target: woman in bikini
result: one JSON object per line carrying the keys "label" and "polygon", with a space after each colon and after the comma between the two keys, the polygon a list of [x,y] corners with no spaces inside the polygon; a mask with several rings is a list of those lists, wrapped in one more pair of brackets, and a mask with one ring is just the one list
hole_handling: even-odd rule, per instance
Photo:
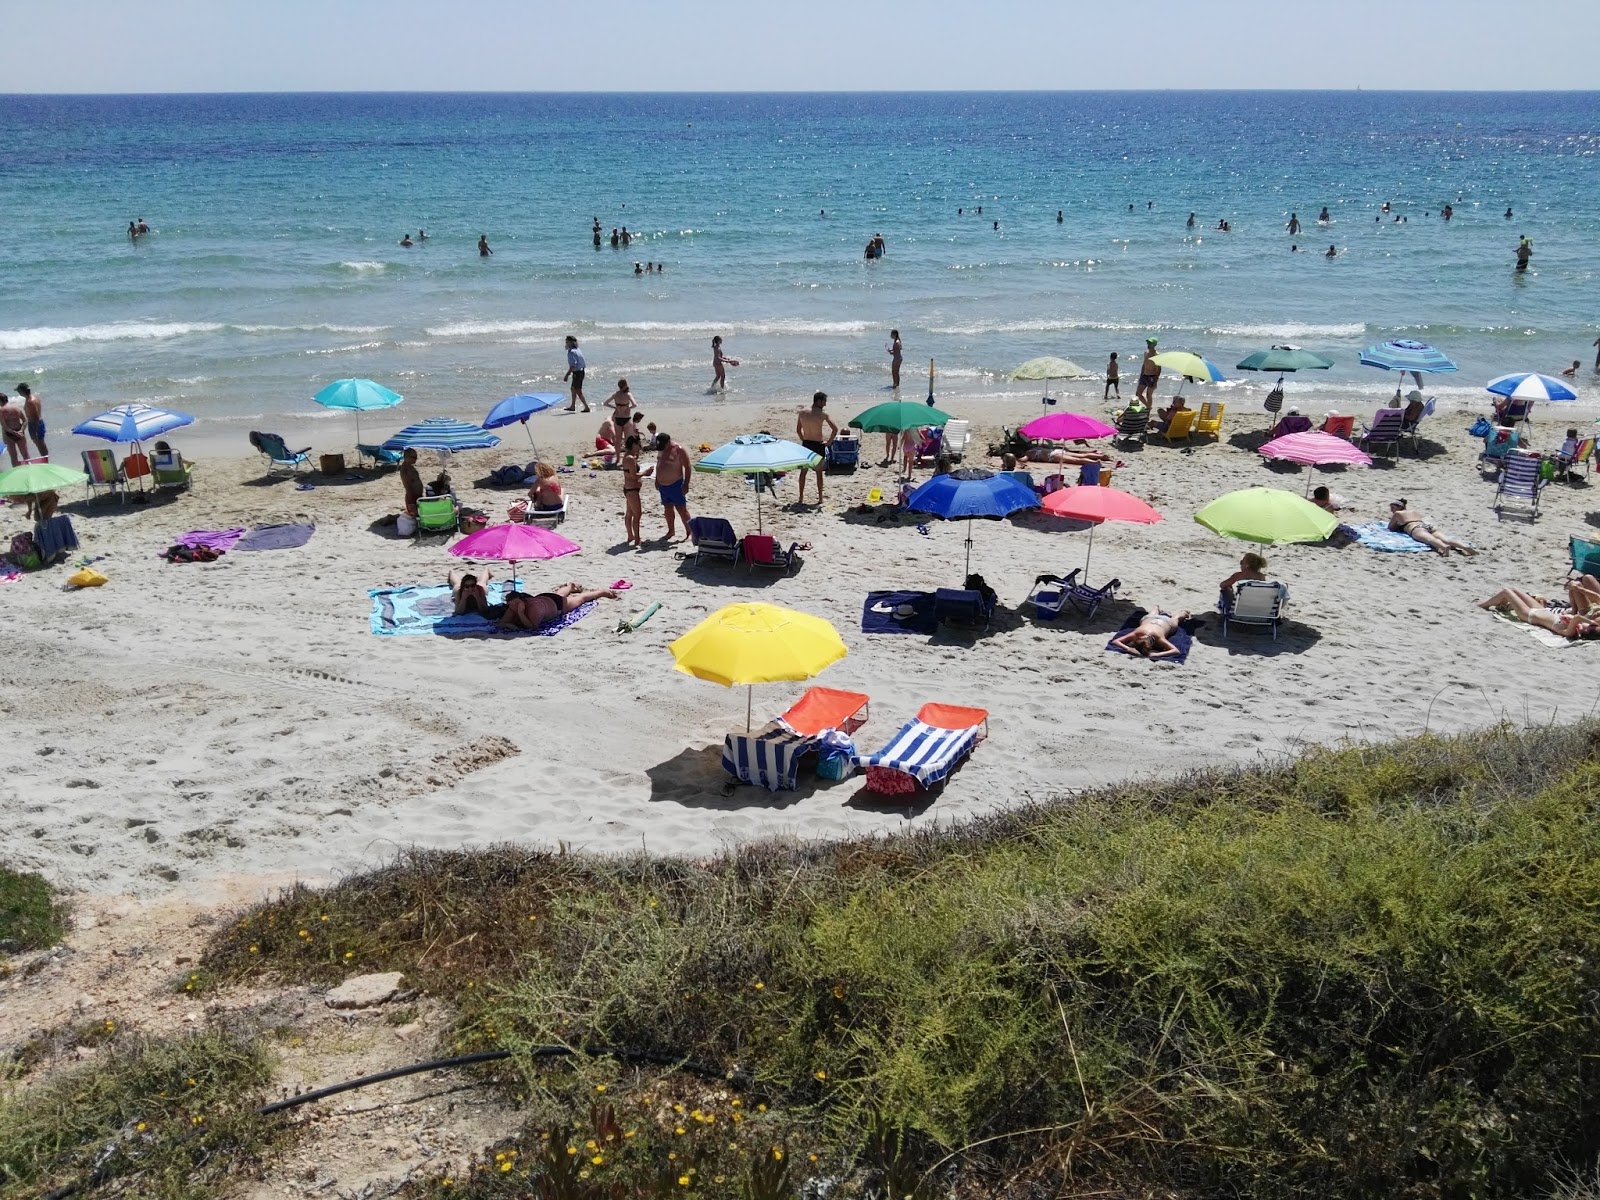
{"label": "woman in bikini", "polygon": [[554,511],[564,508],[564,497],[562,488],[556,477],[557,473],[556,469],[548,463],[538,462],[535,469],[537,480],[529,490],[528,496],[534,511]]}
{"label": "woman in bikini", "polygon": [[1113,639],[1112,645],[1134,655],[1154,659],[1178,656],[1180,650],[1171,640],[1183,621],[1190,617],[1189,611],[1182,611],[1176,616],[1153,610],[1145,616],[1135,628]]}
{"label": "woman in bikini", "polygon": [[1524,622],[1573,640],[1600,636],[1600,581],[1589,574],[1567,583],[1568,611],[1553,610],[1548,599],[1511,587],[1503,588],[1492,596],[1477,603],[1480,608],[1503,612]]}
{"label": "woman in bikini", "polygon": [[1476,555],[1474,549],[1439,532],[1427,521],[1407,507],[1405,498],[1390,503],[1391,514],[1388,527],[1393,532],[1402,533],[1446,556],[1453,550],[1468,555]]}
{"label": "woman in bikini", "polygon": [[620,434],[624,425],[631,420],[636,409],[635,401],[626,378],[622,378],[617,381],[617,390],[604,401],[604,406],[613,409],[612,418],[616,428]]}
{"label": "woman in bikini", "polygon": [[625,509],[625,544],[642,549],[642,506],[641,491],[643,475],[640,466],[641,441],[637,435],[631,435],[626,438],[621,463]]}
{"label": "woman in bikini", "polygon": [[481,574],[452,569],[447,579],[454,599],[454,614],[458,616],[474,612],[488,617],[492,616],[484,585],[490,580],[490,572],[485,568]]}
{"label": "woman in bikini", "polygon": [[534,594],[512,592],[506,598],[506,609],[499,619],[499,627],[506,629],[537,630],[592,601],[604,598],[616,599],[620,593],[611,589],[585,590],[576,581],[559,585],[549,592]]}

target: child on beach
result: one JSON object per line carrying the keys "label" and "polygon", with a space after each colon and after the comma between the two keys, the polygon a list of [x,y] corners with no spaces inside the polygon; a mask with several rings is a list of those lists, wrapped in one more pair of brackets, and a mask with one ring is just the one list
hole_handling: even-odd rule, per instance
{"label": "child on beach", "polygon": [[623,477],[625,544],[642,549],[642,505],[641,492],[643,473],[640,467],[641,442],[637,435],[629,435],[625,440],[621,466]]}
{"label": "child on beach", "polygon": [[1120,400],[1120,390],[1119,386],[1120,370],[1118,353],[1114,351],[1110,353],[1106,371],[1106,379],[1103,400],[1108,399],[1114,391]]}
{"label": "child on beach", "polygon": [[726,357],[723,352],[721,335],[716,335],[712,340],[714,379],[713,388],[723,390],[727,387],[726,366],[739,366],[739,360]]}

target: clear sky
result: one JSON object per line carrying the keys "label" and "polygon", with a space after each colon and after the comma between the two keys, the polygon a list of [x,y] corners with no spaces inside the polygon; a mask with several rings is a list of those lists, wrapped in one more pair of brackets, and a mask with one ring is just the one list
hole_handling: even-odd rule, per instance
{"label": "clear sky", "polygon": [[1600,89],[1600,0],[953,0],[444,0],[0,0],[1,90],[8,92],[912,90],[1242,88]]}

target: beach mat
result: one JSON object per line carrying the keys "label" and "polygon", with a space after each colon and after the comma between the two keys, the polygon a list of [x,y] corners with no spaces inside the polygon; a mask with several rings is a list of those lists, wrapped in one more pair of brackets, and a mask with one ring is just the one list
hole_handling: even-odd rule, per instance
{"label": "beach mat", "polygon": [[[369,590],[373,605],[370,621],[371,633],[380,636],[439,636],[455,638],[513,638],[523,636],[552,636],[578,622],[597,606],[598,601],[592,601],[537,630],[502,630],[493,622],[477,613],[455,615],[453,598],[448,584],[436,584]],[[502,603],[502,584],[492,581],[485,588],[490,604]]]}
{"label": "beach mat", "polygon": [[[911,634],[934,635],[938,626],[935,614],[935,595],[930,592],[900,591],[875,591],[869,593],[864,605],[861,626],[864,633]],[[895,609],[909,603],[915,610],[911,616],[903,619],[895,616]]]}
{"label": "beach mat", "polygon": [[1431,548],[1405,534],[1389,530],[1386,522],[1374,521],[1358,525],[1340,525],[1340,530],[1362,545],[1374,551],[1408,553],[1435,553]]}
{"label": "beach mat", "polygon": [[246,531],[242,527],[223,530],[195,530],[184,533],[177,538],[175,544],[187,546],[191,548],[206,547],[224,553],[233,548],[245,535]]}
{"label": "beach mat", "polygon": [[[1200,625],[1198,619],[1191,617],[1180,626],[1169,639],[1179,652],[1177,655],[1151,661],[1159,663],[1171,663],[1181,665],[1186,661],[1193,643],[1192,630]],[[1115,639],[1137,627],[1148,613],[1146,609],[1139,608],[1132,613],[1107,643],[1106,650],[1138,658],[1143,657],[1115,644]]]}
{"label": "beach mat", "polygon": [[316,526],[297,524],[268,524],[255,527],[238,540],[234,548],[239,551],[263,551],[295,548],[305,545],[313,535]]}

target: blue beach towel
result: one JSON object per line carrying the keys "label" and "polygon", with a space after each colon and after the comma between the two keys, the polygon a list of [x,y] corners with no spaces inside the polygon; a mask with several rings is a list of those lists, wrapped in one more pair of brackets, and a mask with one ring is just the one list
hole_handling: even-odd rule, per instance
{"label": "blue beach towel", "polygon": [[1434,553],[1429,547],[1405,534],[1390,530],[1385,522],[1373,521],[1355,526],[1344,524],[1339,529],[1367,548],[1381,552],[1420,553]]}
{"label": "blue beach towel", "polygon": [[[937,632],[937,619],[935,613],[935,595],[930,592],[898,591],[876,591],[869,593],[864,605],[862,620],[862,631],[867,633],[920,634],[931,636]],[[903,619],[895,615],[896,609],[908,604],[914,608],[912,615]]]}
{"label": "blue beach towel", "polygon": [[[369,590],[373,605],[370,621],[371,633],[380,636],[439,636],[457,638],[512,638],[522,636],[552,636],[579,621],[597,606],[593,601],[536,630],[501,630],[490,620],[477,613],[454,615],[454,599],[447,584],[438,584]],[[502,584],[492,581],[485,589],[490,604],[501,604]]]}
{"label": "blue beach towel", "polygon": [[234,547],[237,551],[263,551],[295,548],[306,544],[314,534],[315,525],[303,524],[270,524],[256,526],[237,541]]}
{"label": "blue beach towel", "polygon": [[[1157,663],[1183,664],[1187,658],[1193,643],[1192,631],[1200,622],[1192,617],[1180,625],[1169,639],[1178,650],[1178,655],[1151,660]],[[1137,627],[1147,614],[1147,610],[1141,608],[1135,610],[1107,643],[1106,649],[1110,651],[1125,654],[1135,658],[1143,657],[1115,644],[1115,639]]]}

